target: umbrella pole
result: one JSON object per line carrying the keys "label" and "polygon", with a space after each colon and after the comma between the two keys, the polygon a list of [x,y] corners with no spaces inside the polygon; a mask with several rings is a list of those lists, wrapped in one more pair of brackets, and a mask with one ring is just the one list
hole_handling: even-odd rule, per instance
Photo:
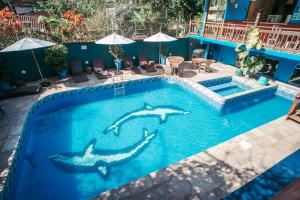
{"label": "umbrella pole", "polygon": [[161,42],[159,42],[159,56],[158,57],[159,61],[159,65],[160,65],[160,61],[161,49]]}
{"label": "umbrella pole", "polygon": [[42,81],[44,81],[44,79],[39,65],[36,58],[33,50],[31,50],[31,52],[33,56],[35,62],[38,68]]}

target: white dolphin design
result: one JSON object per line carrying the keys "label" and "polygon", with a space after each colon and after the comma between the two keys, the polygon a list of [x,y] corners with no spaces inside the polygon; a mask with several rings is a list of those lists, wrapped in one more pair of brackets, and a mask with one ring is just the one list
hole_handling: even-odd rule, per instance
{"label": "white dolphin design", "polygon": [[142,139],[133,145],[129,147],[122,150],[99,150],[95,149],[96,139],[92,140],[84,151],[79,153],[72,153],[54,154],[47,157],[52,161],[55,166],[65,171],[76,172],[96,172],[100,175],[105,179],[108,178],[110,172],[111,166],[119,164],[131,159],[143,150],[151,141],[156,135],[157,131],[150,133],[144,128],[144,134]]}
{"label": "white dolphin design", "polygon": [[141,109],[128,113],[122,116],[111,125],[103,131],[105,132],[103,133],[107,133],[113,130],[116,135],[119,135],[120,129],[121,127],[125,122],[135,118],[142,117],[159,117],[162,123],[166,122],[168,116],[173,115],[180,115],[180,114],[184,115],[190,113],[188,112],[176,107],[167,106],[157,107],[153,107],[147,104],[145,104],[145,106]]}

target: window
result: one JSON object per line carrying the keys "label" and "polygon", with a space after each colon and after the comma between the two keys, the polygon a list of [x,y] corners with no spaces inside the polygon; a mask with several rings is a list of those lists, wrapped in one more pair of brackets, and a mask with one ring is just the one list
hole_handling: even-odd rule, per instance
{"label": "window", "polygon": [[295,69],[289,81],[289,83],[290,83],[296,86],[300,87],[300,65],[297,65],[295,68]]}

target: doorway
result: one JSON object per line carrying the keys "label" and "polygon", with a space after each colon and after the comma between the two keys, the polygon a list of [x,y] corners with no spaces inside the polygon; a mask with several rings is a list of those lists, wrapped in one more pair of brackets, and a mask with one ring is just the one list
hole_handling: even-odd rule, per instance
{"label": "doorway", "polygon": [[300,87],[300,65],[297,65],[295,68],[295,69],[289,81],[289,83],[298,87]]}

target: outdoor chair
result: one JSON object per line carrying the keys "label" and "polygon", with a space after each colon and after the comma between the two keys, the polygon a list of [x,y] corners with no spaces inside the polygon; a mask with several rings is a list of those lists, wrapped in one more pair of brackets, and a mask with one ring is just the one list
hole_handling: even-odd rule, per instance
{"label": "outdoor chair", "polygon": [[174,74],[178,74],[179,76],[183,76],[184,64],[184,58],[179,56],[169,56],[166,61],[166,66],[170,69],[166,71],[166,74],[172,75]]}
{"label": "outdoor chair", "polygon": [[140,55],[138,56],[139,62],[139,66],[142,67],[148,65],[148,60],[147,62],[146,56],[142,55]]}
{"label": "outdoor chair", "polygon": [[210,72],[212,71],[210,65],[212,64],[212,60],[206,60],[208,61],[204,62],[200,65],[199,72],[202,70],[205,72],[211,73]]}
{"label": "outdoor chair", "polygon": [[155,69],[155,64],[153,63],[149,64],[144,55],[140,55],[139,58],[139,64],[143,70],[144,69],[146,72],[150,73],[155,72],[157,72],[156,67]]}
{"label": "outdoor chair", "polygon": [[74,82],[76,82],[76,83],[89,81],[89,80],[85,74],[80,61],[71,61],[70,64],[70,66]]}
{"label": "outdoor chair", "polygon": [[23,86],[17,87],[13,89],[6,91],[1,90],[0,93],[0,99],[5,99],[10,98],[23,96],[32,95],[40,93],[42,86],[40,85],[31,85],[29,86]]}
{"label": "outdoor chair", "polygon": [[110,78],[112,76],[109,72],[104,70],[104,66],[103,61],[102,59],[93,59],[93,68],[94,72],[99,80],[104,79]]}
{"label": "outdoor chair", "polygon": [[133,62],[131,57],[125,57],[124,64],[125,71],[126,70],[128,70],[133,67]]}
{"label": "outdoor chair", "polygon": [[130,68],[131,74],[133,75],[138,74],[142,74],[142,73],[141,69],[137,66],[134,66]]}

